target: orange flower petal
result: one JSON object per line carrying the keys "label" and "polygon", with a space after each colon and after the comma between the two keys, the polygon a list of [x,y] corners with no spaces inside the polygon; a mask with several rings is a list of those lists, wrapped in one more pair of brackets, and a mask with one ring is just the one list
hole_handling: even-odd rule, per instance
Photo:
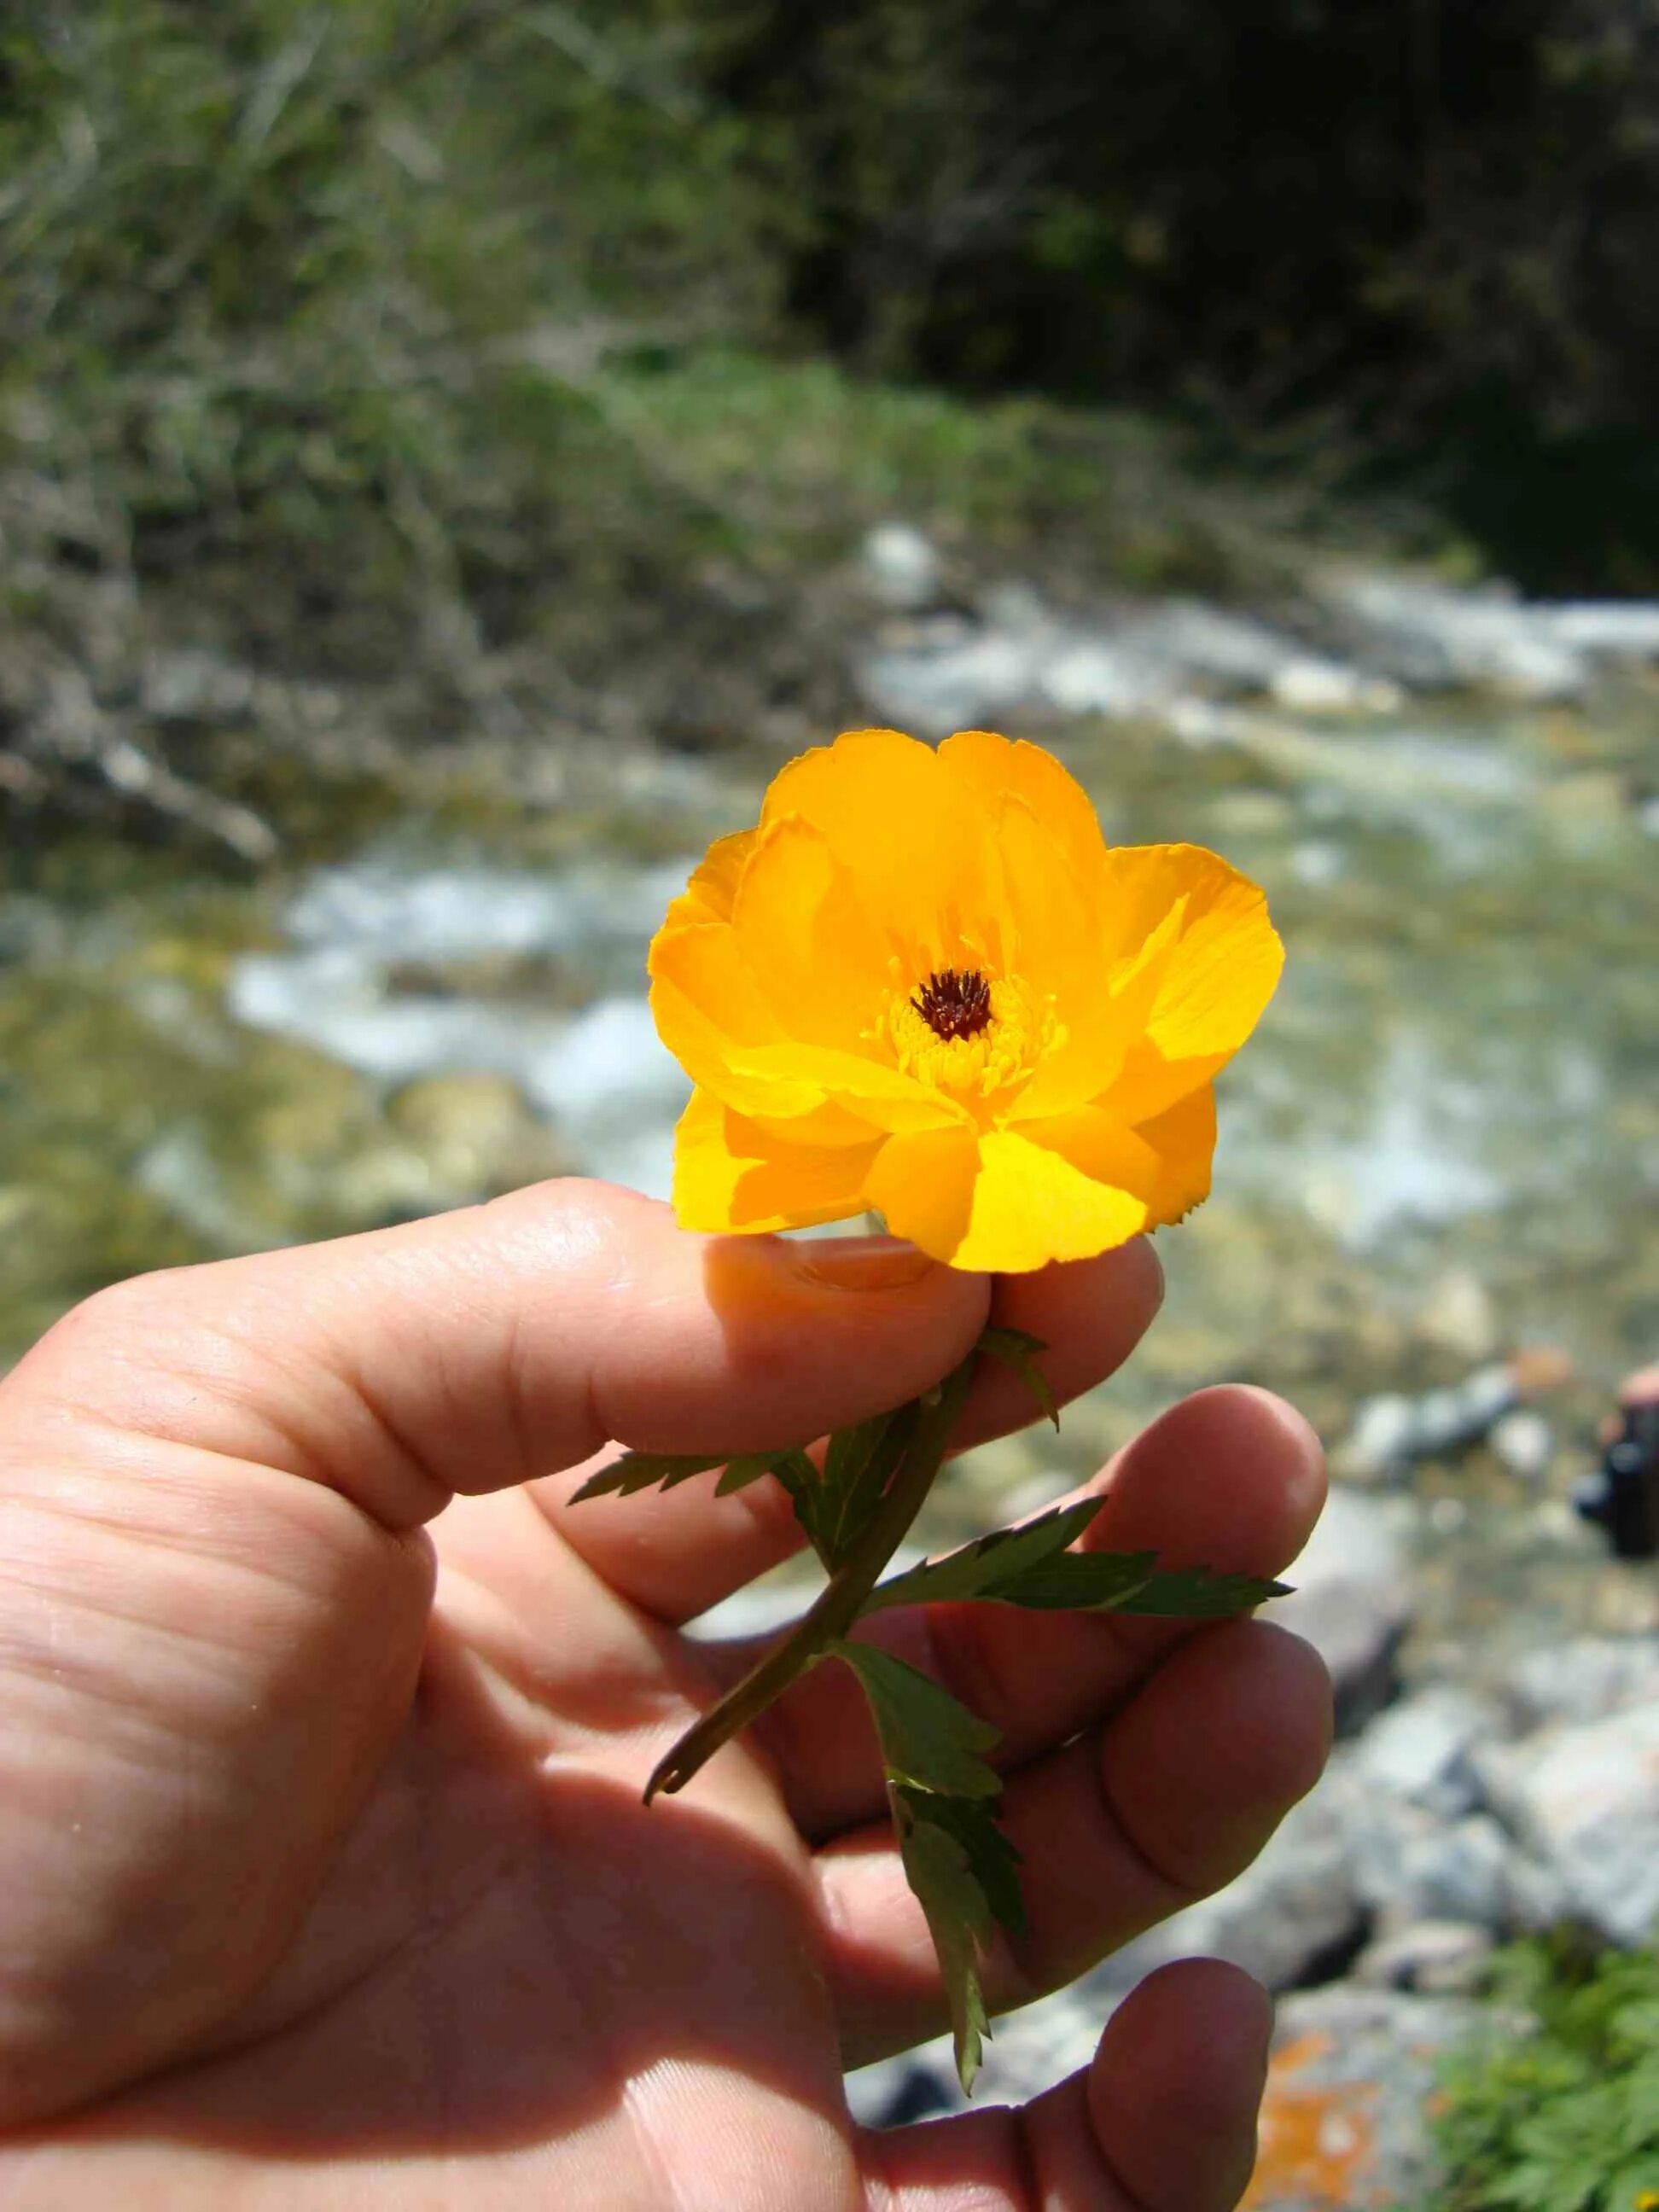
{"label": "orange flower petal", "polygon": [[1209,1195],[1217,1127],[1213,1086],[1208,1083],[1158,1115],[1140,1124],[1134,1133],[1159,1158],[1159,1175],[1148,1197],[1149,1226],[1177,1222]]}
{"label": "orange flower petal", "polygon": [[1012,741],[999,733],[977,730],[959,732],[943,741],[939,757],[951,774],[988,812],[994,812],[1000,799],[1011,793],[1022,799],[1062,848],[1076,876],[1086,883],[1101,869],[1107,850],[1095,809],[1079,784],[1052,754],[1025,741]]}
{"label": "orange flower petal", "polygon": [[744,969],[784,1030],[790,1036],[853,1053],[862,1053],[890,981],[886,946],[867,917],[849,872],[840,865],[823,832],[804,817],[791,815],[775,819],[757,835],[746,862],[732,918]]}
{"label": "orange flower petal", "polygon": [[763,807],[762,827],[793,812],[820,829],[837,859],[854,877],[872,915],[879,915],[890,951],[914,966],[914,981],[939,966],[961,964],[963,932],[981,928],[996,918],[986,890],[986,815],[959,781],[945,772],[933,749],[896,731],[872,729],[844,733],[830,747],[815,749],[793,761],[775,780]]}
{"label": "orange flower petal", "polygon": [[864,1178],[879,1146],[879,1139],[859,1147],[823,1148],[781,1142],[700,1088],[696,1091],[677,1128],[672,1201],[680,1225],[704,1232],[773,1231],[835,1221],[865,1210]]}
{"label": "orange flower petal", "polygon": [[[791,1042],[731,1048],[726,1063],[732,1074],[751,1089],[769,1084],[815,1094],[812,1103],[830,1100],[874,1127],[890,1131],[925,1129],[967,1121],[963,1109],[942,1094],[876,1060],[821,1047]],[[763,1105],[750,1110],[784,1119],[811,1109]]]}
{"label": "orange flower petal", "polygon": [[744,866],[759,833],[751,829],[714,841],[689,880],[686,891],[670,908],[670,920],[675,919],[675,908],[684,908],[681,920],[730,921]]}
{"label": "orange flower petal", "polygon": [[1140,1199],[1095,1181],[1058,1153],[1011,1131],[991,1130],[975,1139],[969,1131],[951,1131],[889,1139],[870,1170],[866,1189],[894,1233],[907,1237],[932,1255],[958,1268],[999,1273],[1029,1272],[1054,1261],[1087,1257],[1125,1242],[1145,1227],[1148,1211]]}
{"label": "orange flower petal", "polygon": [[1248,1037],[1275,988],[1283,963],[1283,947],[1269,921],[1262,890],[1212,853],[1189,845],[1114,848],[1107,857],[1107,896],[1121,952],[1131,955],[1152,935],[1178,901],[1185,900],[1184,919],[1152,1012],[1147,1033],[1167,1060],[1231,1053]]}

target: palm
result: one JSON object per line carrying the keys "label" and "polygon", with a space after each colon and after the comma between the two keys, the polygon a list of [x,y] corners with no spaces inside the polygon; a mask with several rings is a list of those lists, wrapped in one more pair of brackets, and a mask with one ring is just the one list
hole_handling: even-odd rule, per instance
{"label": "palm", "polygon": [[[277,1975],[210,2039],[229,2054],[191,2064],[130,2100],[131,2122],[281,2154],[283,2203],[342,2202],[334,2159],[354,2156],[352,2203],[423,2202],[413,2171],[465,2159],[469,2207],[522,2204],[532,2174],[539,2202],[703,2211],[850,2206],[860,2201],[842,2102],[834,2014],[816,1959],[811,1863],[762,1759],[744,1753],[717,1763],[688,1798],[643,1808],[640,1790],[654,1758],[691,1714],[702,1677],[694,1648],[635,1611],[574,1559],[524,1492],[458,1504],[443,1523],[439,1590],[417,1701],[320,1898],[299,1923]],[[220,2204],[224,2180],[209,2169],[200,2201]]]}
{"label": "palm", "polygon": [[[781,1253],[764,1297],[710,1309],[699,1249],[619,1194],[575,1201],[605,1210],[589,1353],[558,1335],[501,1388],[547,1263],[542,1243],[512,1236],[548,1199],[526,1193],[520,1209],[179,1278],[51,1339],[0,1392],[0,2118],[38,2126],[0,2148],[0,2192],[17,2212],[76,2205],[507,2208],[531,2203],[717,2212],[1104,2204],[1133,2212],[1232,2203],[1260,2009],[1214,1973],[1133,2001],[1085,2077],[1016,2116],[870,2138],[850,2124],[839,2073],[945,2025],[933,1950],[894,1852],[872,1736],[847,1669],[818,1668],[678,1798],[640,1803],[654,1761],[742,1662],[681,1635],[679,1624],[797,1547],[799,1534],[775,1484],[715,1502],[710,1478],[663,1496],[568,1506],[608,1401],[624,1435],[661,1424],[694,1449],[856,1417],[843,1376],[890,1404],[958,1358],[983,1322],[983,1294],[955,1279],[864,1305],[802,1289]],[[986,1964],[993,2008],[1029,1999],[1244,1863],[1320,1760],[1321,1693],[1291,1640],[1246,1622],[1192,1637],[970,1606],[881,1615],[877,1629],[1004,1730],[1006,1827],[1024,1857],[1030,1941]],[[1297,1549],[1320,1496],[1316,1453],[1285,1410],[1249,1392],[1217,1391],[1180,1407],[1123,1454],[1088,1540],[1270,1572]],[[994,1315],[1043,1337],[1062,1396],[1109,1370],[1146,1323],[1152,1280],[1129,1253],[997,1290]],[[983,1376],[963,1419],[969,1437],[1024,1418],[1019,1386]],[[656,1267],[619,1337],[611,1253]],[[559,1313],[582,1311],[577,1261],[563,1260]],[[367,1309],[354,1265],[383,1272]],[[331,1363],[353,1344],[347,1393]],[[227,1297],[248,1334],[223,1333]]]}

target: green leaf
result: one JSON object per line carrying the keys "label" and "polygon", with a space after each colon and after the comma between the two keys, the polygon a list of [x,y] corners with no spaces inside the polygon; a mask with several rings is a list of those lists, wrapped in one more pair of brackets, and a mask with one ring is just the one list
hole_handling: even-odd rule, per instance
{"label": "green leaf", "polygon": [[1121,1611],[1165,1618],[1216,1619],[1232,1617],[1285,1592],[1282,1583],[1237,1574],[1220,1574],[1204,1567],[1159,1570],[1156,1553],[1079,1553],[1069,1548],[1100,1510],[1103,1499],[1091,1498],[1052,1510],[1018,1528],[998,1531],[878,1585],[863,1610],[867,1613],[902,1605],[969,1601],[996,1602],[1046,1610]]}
{"label": "green leaf", "polygon": [[[1157,1571],[1127,1597],[1109,1601],[1116,1608],[1138,1616],[1200,1620],[1232,1618],[1288,1593],[1291,1586],[1274,1580],[1215,1571],[1202,1565],[1187,1569]],[[1079,1566],[1089,1566],[1096,1558],[1109,1562],[1114,1555],[1085,1555],[1078,1559]],[[1075,1604],[1076,1599],[1063,1595],[1056,1601],[1062,1605]]]}
{"label": "green leaf", "polygon": [[978,1813],[985,1826],[1001,1839],[990,1816],[971,1801],[952,1800],[896,1788],[889,1792],[906,1876],[924,1911],[939,1960],[951,2016],[956,2062],[964,2093],[970,2092],[982,2059],[983,2041],[990,2031],[979,1972],[979,1955],[990,1938],[994,1916],[984,1886],[975,1871],[972,1852],[955,1827],[936,1817],[940,1806],[951,1805]]}
{"label": "green leaf", "polygon": [[1018,1528],[998,1530],[936,1560],[926,1562],[878,1586],[866,1607],[866,1613],[901,1605],[999,1597],[1059,1554],[1063,1554],[1099,1510],[1104,1500],[1097,1497],[1047,1511]]}
{"label": "green leaf", "polygon": [[917,1409],[913,1402],[835,1434],[827,1449],[816,1510],[818,1534],[813,1538],[831,1570],[841,1564],[862,1532],[883,1496],[915,1430]]}
{"label": "green leaf", "polygon": [[786,1452],[772,1452],[744,1455],[728,1461],[715,1488],[715,1498],[723,1498],[740,1491],[767,1474],[779,1473],[783,1463],[794,1464],[797,1461],[810,1479],[814,1471],[805,1453],[797,1449]]}
{"label": "green leaf", "polygon": [[781,1472],[781,1462],[798,1458],[811,1474],[811,1462],[799,1451],[783,1450],[736,1455],[720,1454],[684,1455],[628,1452],[584,1483],[570,1501],[575,1503],[602,1495],[631,1496],[653,1486],[668,1490],[697,1475],[720,1467],[724,1470],[714,1491],[717,1497],[730,1495],[772,1472]]}
{"label": "green leaf", "polygon": [[962,1847],[994,1920],[1014,1937],[1024,1936],[1028,1924],[1018,1876],[1022,1856],[1008,1838],[994,1814],[992,1800],[963,1798],[892,1784],[893,1796],[903,1799],[912,1819],[932,1820],[951,1834]]}
{"label": "green leaf", "polygon": [[725,1455],[678,1455],[629,1452],[588,1479],[574,1495],[572,1504],[608,1493],[625,1497],[659,1485],[665,1490],[712,1468],[728,1463]]}
{"label": "green leaf", "polygon": [[983,1330],[977,1345],[978,1351],[1012,1367],[1042,1412],[1058,1431],[1060,1422],[1058,1406],[1049,1384],[1036,1364],[1036,1356],[1048,1348],[1044,1341],[1024,1331],[994,1326]]}
{"label": "green leaf", "polygon": [[866,1644],[839,1641],[827,1645],[825,1656],[840,1658],[857,1673],[872,1711],[890,1783],[969,1799],[995,1797],[1000,1791],[1000,1779],[982,1757],[999,1741],[999,1731],[970,1712],[932,1679],[890,1654]]}
{"label": "green leaf", "polygon": [[996,1823],[1000,1780],[984,1759],[999,1734],[935,1683],[899,1659],[868,1645],[842,1642],[828,1648],[857,1673],[870,1704],[880,1744],[905,1874],[926,1914],[950,2004],[957,2067],[964,2091],[971,2090],[988,2027],[979,1972],[979,1958],[998,1923],[1018,1936],[1026,1924],[1018,1879],[1019,1856]]}

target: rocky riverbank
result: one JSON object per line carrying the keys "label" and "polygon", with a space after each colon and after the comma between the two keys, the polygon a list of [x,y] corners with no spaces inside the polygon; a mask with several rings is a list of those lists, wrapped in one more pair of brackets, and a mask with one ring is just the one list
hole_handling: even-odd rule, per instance
{"label": "rocky riverbank", "polygon": [[[656,1044],[643,999],[642,954],[665,900],[706,839],[747,819],[781,755],[818,735],[799,699],[930,728],[988,722],[1042,735],[1085,781],[1115,840],[1208,842],[1266,884],[1290,951],[1285,981],[1255,1046],[1225,1084],[1216,1197],[1164,1246],[1171,1291],[1156,1331],[1124,1376],[1070,1412],[1059,1441],[1034,1431],[972,1455],[933,1501],[925,1540],[943,1543],[1046,1500],[1179,1391],[1231,1376],[1267,1382],[1304,1405],[1329,1444],[1342,1483],[1289,1612],[1338,1672],[1346,1731],[1329,1777],[1245,1881],[997,2035],[987,2094],[1039,2084],[1073,2063],[1127,1979],[1180,1949],[1221,1949],[1286,1992],[1259,2211],[1390,2202],[1420,2164],[1426,2053],[1467,2021],[1492,1944],[1564,1917],[1633,1943],[1659,1911],[1650,1844],[1659,1821],[1659,1609],[1650,1577],[1610,1564],[1567,1502],[1613,1382],[1659,1345],[1659,1091],[1653,1083],[1651,949],[1659,938],[1658,613],[1650,608],[1529,605],[1512,595],[1336,567],[1254,612],[1187,599],[1075,605],[1058,585],[988,580],[896,526],[869,542],[805,653],[813,683],[756,724],[670,743],[527,723],[440,756],[339,741],[337,780],[314,787],[320,833],[243,872],[82,830],[14,848],[0,918],[0,1359],[96,1284],[137,1268],[374,1225],[575,1168],[661,1191],[683,1079]],[[346,707],[247,690],[233,666],[157,662],[103,727],[182,766],[215,720],[248,731],[279,707],[343,732]],[[945,2074],[926,2063],[858,2085],[863,2110],[890,2114],[945,2095]]]}

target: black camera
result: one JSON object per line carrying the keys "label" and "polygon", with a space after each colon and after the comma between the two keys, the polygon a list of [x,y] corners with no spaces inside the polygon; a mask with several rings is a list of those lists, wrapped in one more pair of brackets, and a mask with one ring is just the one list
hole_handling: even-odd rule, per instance
{"label": "black camera", "polygon": [[1659,1553],[1659,1402],[1647,1402],[1624,1407],[1622,1434],[1606,1447],[1600,1468],[1577,1486],[1573,1502],[1580,1516],[1601,1526],[1613,1551],[1620,1558],[1649,1559]]}

